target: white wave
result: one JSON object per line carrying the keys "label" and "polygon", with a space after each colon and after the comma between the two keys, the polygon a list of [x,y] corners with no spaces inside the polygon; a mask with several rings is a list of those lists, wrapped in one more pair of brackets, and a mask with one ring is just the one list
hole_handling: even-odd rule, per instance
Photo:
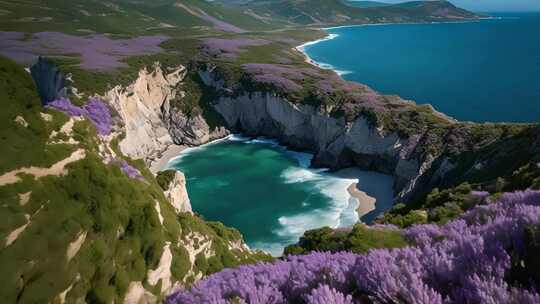
{"label": "white wave", "polygon": [[269,139],[262,137],[258,137],[247,142],[247,143],[252,144],[256,144],[269,145],[275,147],[279,146],[279,142],[277,140],[273,139]]}
{"label": "white wave", "polygon": [[347,70],[341,70],[336,67],[332,65],[327,63],[321,62],[316,61],[310,58],[309,61],[309,62],[318,67],[325,70],[331,70],[338,74],[340,76],[351,74],[353,73],[353,71]]}
{"label": "white wave", "polygon": [[320,39],[308,42],[305,43],[295,48],[298,50],[302,52],[304,52],[306,47],[309,46],[310,46],[326,41],[332,40],[340,36],[338,35],[340,34],[331,33],[325,37]]}
{"label": "white wave", "polygon": [[248,137],[246,137],[240,134],[232,134],[227,137],[227,140],[232,141],[237,141],[242,142],[250,140],[250,138]]}
{"label": "white wave", "polygon": [[222,142],[227,141],[239,141],[248,140],[249,138],[240,136],[239,134],[231,134],[231,135],[218,139],[214,140],[202,145],[194,147],[190,147],[185,149],[181,151],[179,155],[170,159],[167,163],[166,168],[172,168],[182,162],[182,159],[186,156],[195,152],[199,152],[205,149],[209,146]]}
{"label": "white wave", "polygon": [[[326,226],[334,228],[351,226],[359,221],[358,215],[356,209],[358,205],[358,201],[350,196],[347,189],[351,184],[358,181],[358,179],[337,177],[327,173],[325,169],[321,169],[317,170],[313,169],[291,167],[282,172],[281,176],[286,184],[297,183],[302,183],[311,182],[317,192],[329,198],[330,204],[324,208],[312,210],[308,212],[286,216],[283,216],[278,219],[280,227],[273,232],[279,236],[292,242],[297,242],[299,238],[305,231]],[[306,206],[307,202],[303,201],[302,206]]]}
{"label": "white wave", "polygon": [[291,243],[289,242],[284,241],[282,242],[255,242],[248,244],[250,248],[259,249],[264,251],[265,252],[270,254],[275,257],[279,257],[282,256],[284,248]]}
{"label": "white wave", "polygon": [[288,150],[287,149],[283,147],[283,152],[290,157],[294,159],[298,162],[299,166],[303,168],[309,168],[311,165],[312,160],[314,156],[314,155],[310,153],[300,152]]}
{"label": "white wave", "polygon": [[312,170],[301,168],[295,167],[291,167],[282,172],[281,176],[286,184],[303,183],[309,181],[315,181],[320,179],[321,177],[320,175]]}
{"label": "white wave", "polygon": [[[311,195],[321,194],[328,198],[329,204],[323,208],[315,209],[305,208],[309,211],[291,215],[281,216],[278,220],[280,226],[273,231],[281,240],[274,242],[259,242],[250,244],[252,248],[261,249],[275,256],[280,256],[285,246],[298,241],[305,231],[326,226],[334,228],[351,226],[359,221],[358,215],[356,211],[359,203],[357,199],[351,197],[347,189],[352,183],[357,183],[361,174],[355,170],[345,173],[335,174],[327,173],[328,169],[312,169],[310,165],[314,155],[309,153],[291,151],[280,145],[277,140],[260,137],[254,139],[237,134],[233,134],[222,140],[198,147],[184,150],[180,156],[184,156],[206,148],[208,145],[225,140],[253,144],[269,145],[281,151],[288,156],[297,160],[298,165],[289,167],[280,174],[285,184],[304,183],[310,183]],[[303,207],[309,207],[309,196],[301,203]],[[391,191],[391,183],[388,183],[389,191]],[[217,186],[226,186],[225,182]]]}

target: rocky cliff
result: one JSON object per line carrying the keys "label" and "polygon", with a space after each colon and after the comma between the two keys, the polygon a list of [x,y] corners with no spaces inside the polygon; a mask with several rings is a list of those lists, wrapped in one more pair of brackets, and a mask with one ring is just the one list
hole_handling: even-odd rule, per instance
{"label": "rocky cliff", "polygon": [[[411,117],[392,118],[393,112],[385,109],[375,110],[390,115],[390,123],[373,122],[373,118],[360,110],[352,117],[345,115],[334,115],[323,106],[290,101],[285,94],[270,90],[255,90],[237,86],[232,90],[226,86],[226,81],[217,71],[207,66],[196,70],[206,89],[215,91],[210,105],[223,117],[225,126],[232,132],[241,132],[250,136],[264,136],[278,139],[281,143],[293,149],[309,151],[315,154],[313,166],[335,169],[354,166],[393,175],[395,181],[394,188],[397,200],[406,201],[413,199],[416,195],[428,192],[435,187],[447,186],[467,178],[483,174],[485,167],[470,161],[474,159],[481,164],[486,150],[499,149],[499,155],[509,155],[503,151],[513,148],[527,130],[527,126],[460,123],[439,113],[429,106],[417,106],[413,103],[393,97],[391,103],[411,108]],[[191,125],[192,130],[191,134],[199,134],[204,143],[208,137],[208,129]],[[433,126],[422,120],[416,121],[415,115],[425,115],[437,121]],[[171,135],[177,133],[176,138],[181,138],[187,133],[182,130],[178,131],[173,122],[170,128]],[[175,113],[170,116],[173,121],[175,116],[184,117],[177,108]],[[504,156],[499,156],[496,162],[505,163]],[[403,121],[413,126],[399,126]],[[531,157],[530,153],[523,159],[524,163]],[[398,115],[400,110],[394,110]]]}
{"label": "rocky cliff", "polygon": [[[344,117],[334,118],[320,108],[304,104],[294,104],[283,97],[271,92],[247,92],[237,96],[221,96],[216,99],[213,106],[224,118],[228,127],[233,131],[242,132],[251,136],[265,136],[275,138],[292,149],[312,151],[315,155],[313,162],[314,166],[336,169],[354,165],[364,168],[394,175],[396,192],[400,198],[405,198],[416,189],[416,180],[429,169],[434,157],[428,154],[419,155],[414,153],[420,136],[402,137],[396,132],[386,132],[373,126],[364,116],[360,115],[352,122],[347,122]],[[203,69],[199,74],[206,85],[217,90],[222,90],[218,75]]]}
{"label": "rocky cliff", "polygon": [[186,181],[185,177],[183,173],[178,171],[174,171],[174,175],[173,177],[166,187],[164,194],[176,211],[178,213],[193,213],[188,193],[186,186]]}
{"label": "rocky cliff", "polygon": [[182,65],[169,71],[163,71],[160,65],[156,64],[150,72],[145,68],[140,71],[137,79],[128,87],[117,86],[106,93],[104,97],[119,115],[123,122],[125,135],[119,142],[120,149],[124,154],[136,159],[143,159],[149,165],[156,161],[169,146],[173,145],[173,141],[164,122],[164,109],[167,109],[171,100],[183,94],[178,88],[185,75],[185,69]]}

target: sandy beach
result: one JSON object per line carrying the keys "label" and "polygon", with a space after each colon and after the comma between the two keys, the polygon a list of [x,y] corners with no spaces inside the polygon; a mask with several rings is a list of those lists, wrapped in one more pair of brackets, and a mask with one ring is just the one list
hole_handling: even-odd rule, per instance
{"label": "sandy beach", "polygon": [[358,187],[358,183],[352,183],[347,189],[347,190],[352,197],[357,199],[359,203],[359,205],[357,209],[356,210],[360,219],[363,216],[376,209],[375,205],[376,201],[376,199],[367,195],[365,192],[359,190]]}
{"label": "sandy beach", "polygon": [[159,159],[151,163],[150,170],[153,174],[157,174],[160,171],[164,170],[171,159],[177,156],[184,150],[189,147],[181,145],[180,145],[171,145],[168,149],[164,151]]}

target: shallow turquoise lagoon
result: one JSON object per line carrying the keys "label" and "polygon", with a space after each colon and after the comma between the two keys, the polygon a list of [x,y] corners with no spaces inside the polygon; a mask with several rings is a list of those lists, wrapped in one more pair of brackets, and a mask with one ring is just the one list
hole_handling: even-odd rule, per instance
{"label": "shallow turquoise lagoon", "polygon": [[257,139],[253,140],[237,137],[231,137],[225,140],[200,147],[186,150],[177,158],[170,162],[170,166],[183,171],[187,178],[187,186],[194,211],[211,220],[220,221],[229,226],[237,228],[242,234],[250,247],[264,250],[275,255],[280,255],[286,245],[296,242],[305,230],[326,226],[335,227],[350,226],[359,220],[356,210],[359,202],[350,196],[347,189],[352,183],[358,183],[360,189],[370,196],[377,199],[377,210],[366,215],[362,219],[368,222],[376,214],[391,207],[392,201],[392,178],[386,175],[354,169],[349,169],[330,174],[323,169],[308,169],[312,155],[289,151],[272,141]]}

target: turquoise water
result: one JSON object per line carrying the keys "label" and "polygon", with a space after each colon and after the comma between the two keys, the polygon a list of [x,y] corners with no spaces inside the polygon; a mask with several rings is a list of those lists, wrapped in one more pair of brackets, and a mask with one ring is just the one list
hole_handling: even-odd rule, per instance
{"label": "turquoise water", "polygon": [[382,25],[349,27],[329,29],[329,33],[338,36],[333,39],[306,46],[305,50],[310,57],[324,66],[339,70],[345,79],[366,84],[378,91],[389,94],[396,94],[419,103],[431,103],[436,109],[460,120],[483,121],[540,122],[540,13],[500,14],[501,19],[462,23]]}
{"label": "turquoise water", "polygon": [[392,201],[392,178],[378,173],[349,169],[332,174],[320,170],[308,169],[312,155],[289,151],[269,140],[250,140],[234,137],[231,139],[183,151],[180,157],[171,161],[170,166],[183,171],[187,178],[188,191],[194,211],[201,214],[208,220],[220,221],[229,226],[237,228],[243,235],[248,245],[252,248],[262,249],[277,256],[281,254],[285,246],[296,242],[305,230],[327,226],[349,226],[358,221],[356,210],[359,201],[350,197],[346,189],[354,182],[359,182],[360,188],[369,195],[378,199],[377,210],[365,216],[365,220],[370,220],[376,214],[391,207]]}

